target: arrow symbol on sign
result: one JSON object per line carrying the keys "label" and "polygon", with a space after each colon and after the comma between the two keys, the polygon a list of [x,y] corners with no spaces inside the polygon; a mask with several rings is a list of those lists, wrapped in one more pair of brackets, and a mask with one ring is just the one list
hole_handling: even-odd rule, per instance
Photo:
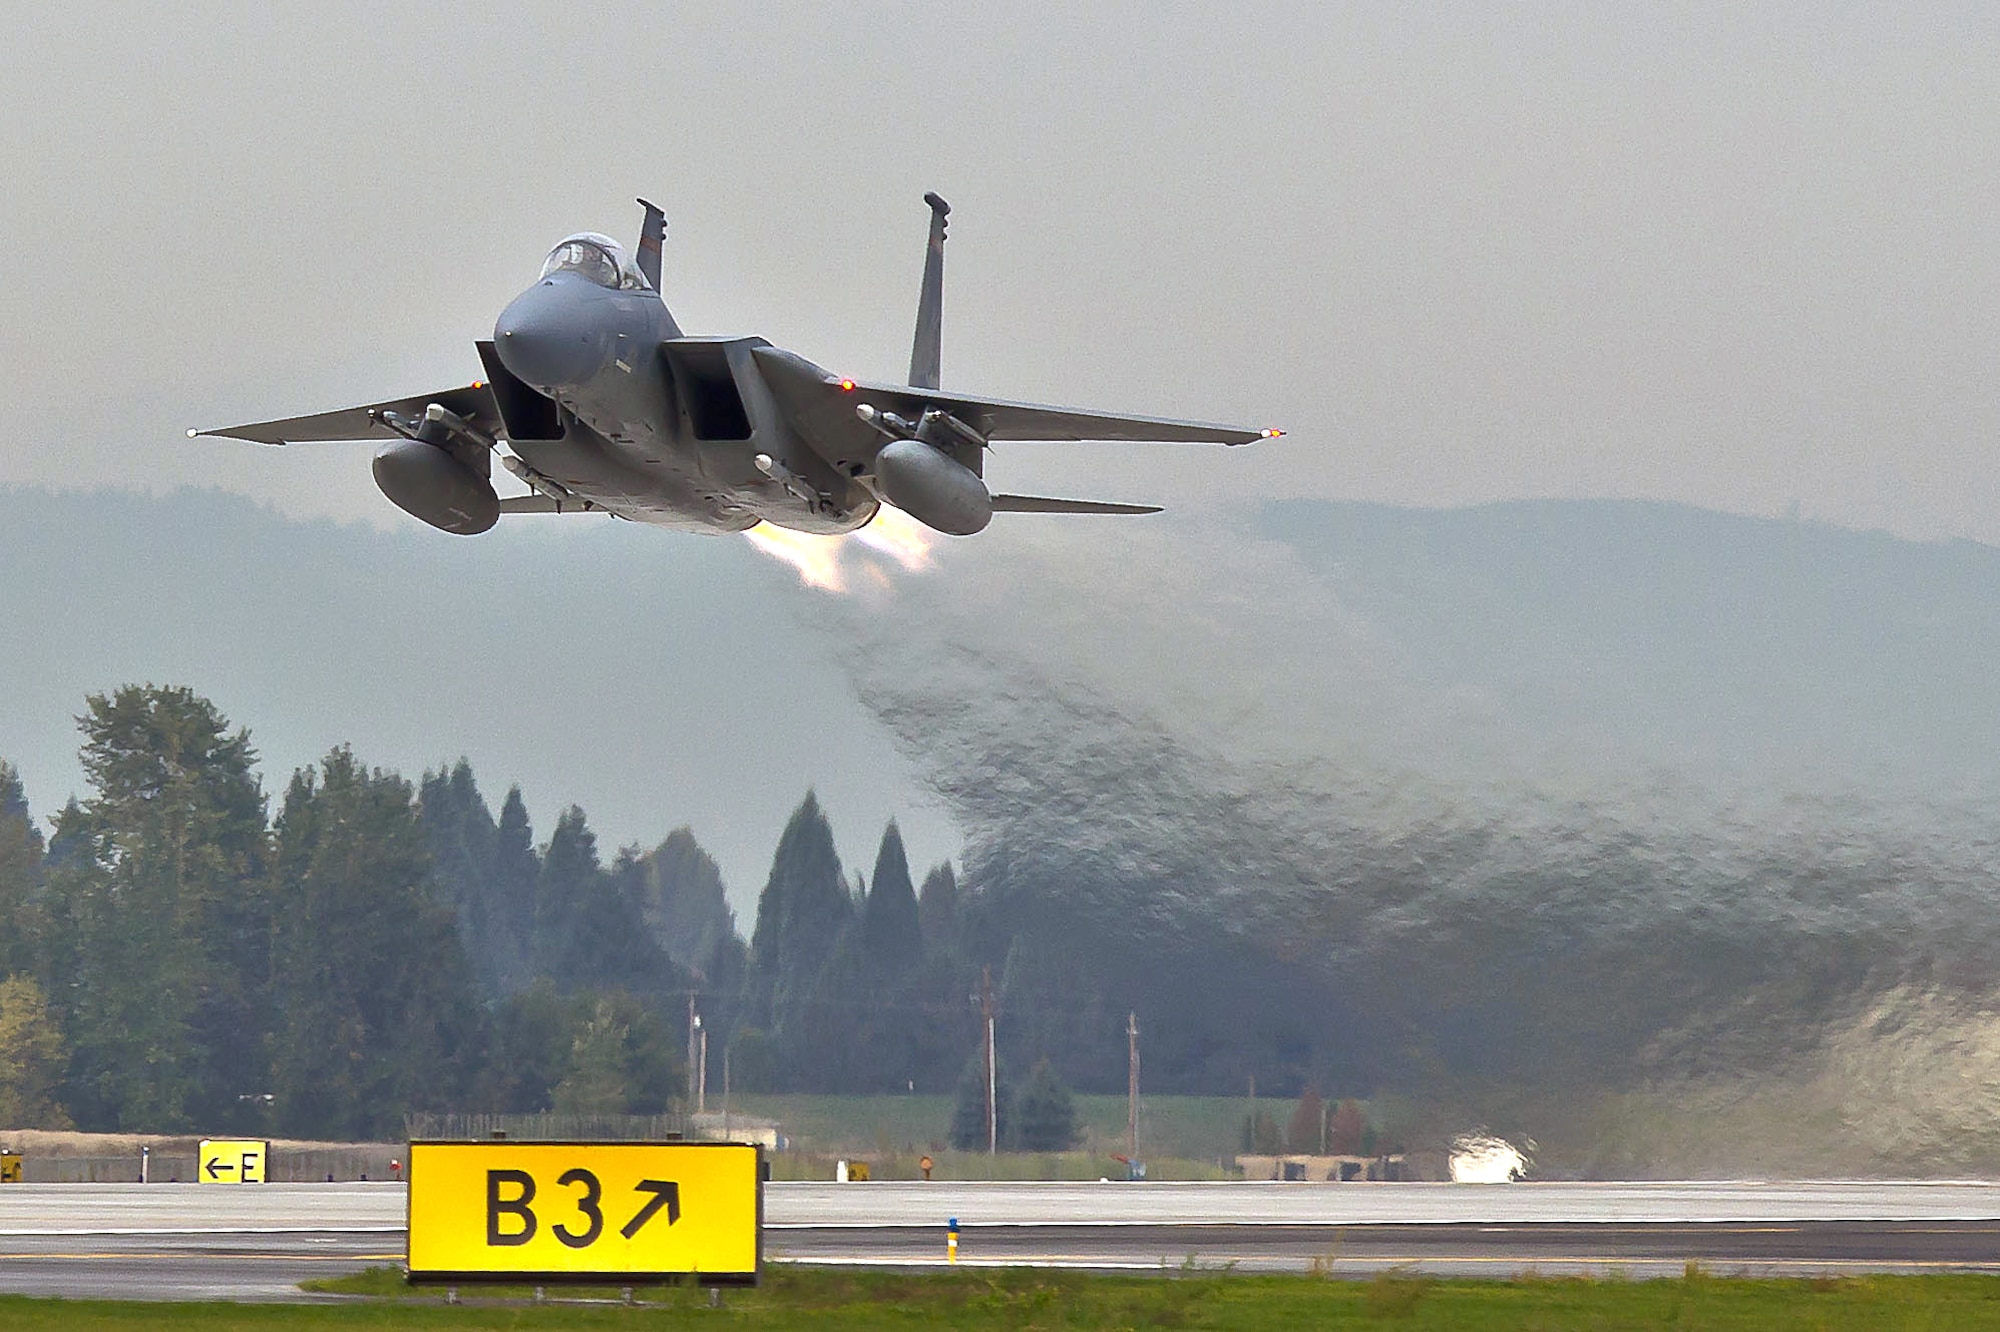
{"label": "arrow symbol on sign", "polygon": [[635,1186],[635,1191],[654,1195],[650,1200],[619,1232],[629,1240],[635,1237],[641,1228],[664,1206],[667,1210],[669,1227],[679,1220],[680,1212],[677,1183],[657,1180],[644,1180]]}
{"label": "arrow symbol on sign", "polygon": [[206,1163],[206,1170],[211,1178],[219,1178],[222,1171],[234,1172],[236,1167],[233,1165],[224,1163],[220,1158],[213,1158]]}

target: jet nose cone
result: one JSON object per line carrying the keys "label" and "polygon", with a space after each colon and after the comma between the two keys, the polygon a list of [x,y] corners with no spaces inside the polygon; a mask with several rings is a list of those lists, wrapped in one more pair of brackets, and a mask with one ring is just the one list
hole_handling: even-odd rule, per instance
{"label": "jet nose cone", "polygon": [[601,370],[608,354],[590,316],[590,302],[568,288],[570,284],[544,281],[524,292],[508,305],[494,326],[497,355],[509,371],[529,385],[542,390],[555,390],[586,383]]}

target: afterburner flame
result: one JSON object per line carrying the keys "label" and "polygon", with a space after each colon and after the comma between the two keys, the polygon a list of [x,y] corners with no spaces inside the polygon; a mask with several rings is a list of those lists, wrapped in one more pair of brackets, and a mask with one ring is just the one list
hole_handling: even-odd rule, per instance
{"label": "afterburner flame", "polygon": [[744,533],[751,544],[764,553],[793,567],[806,586],[837,593],[846,592],[846,578],[841,559],[841,548],[846,538],[813,535],[794,531],[767,523],[761,523]]}
{"label": "afterburner flame", "polygon": [[909,572],[919,572],[929,566],[934,538],[930,530],[904,512],[885,504],[870,523],[854,535],[861,544],[889,556]]}
{"label": "afterburner flame", "polygon": [[907,572],[920,572],[930,566],[934,538],[927,529],[906,514],[884,505],[867,526],[847,536],[823,536],[801,533],[762,522],[744,534],[758,550],[794,568],[804,585],[837,594],[852,592],[857,575],[869,587],[888,589],[892,584],[889,568],[866,552],[878,552]]}

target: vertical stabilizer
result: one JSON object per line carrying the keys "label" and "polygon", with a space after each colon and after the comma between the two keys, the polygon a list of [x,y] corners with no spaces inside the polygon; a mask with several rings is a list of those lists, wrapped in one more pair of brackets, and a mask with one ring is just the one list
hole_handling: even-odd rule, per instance
{"label": "vertical stabilizer", "polygon": [[931,210],[930,229],[908,382],[912,387],[935,389],[940,387],[943,254],[949,204],[935,193],[928,193],[923,197]]}
{"label": "vertical stabilizer", "polygon": [[657,206],[643,199],[636,200],[645,210],[641,236],[637,248],[636,261],[641,271],[656,292],[663,297],[662,278],[662,255],[666,221],[663,211]]}

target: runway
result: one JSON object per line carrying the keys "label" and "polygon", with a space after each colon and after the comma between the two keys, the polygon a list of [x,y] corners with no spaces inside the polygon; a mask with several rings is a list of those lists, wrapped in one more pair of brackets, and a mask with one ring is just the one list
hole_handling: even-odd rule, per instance
{"label": "runway", "polygon": [[[1713,1273],[1761,1276],[1819,1276],[1881,1272],[2000,1271],[2000,1226],[1990,1222],[1852,1222],[1722,1223],[1689,1224],[1533,1223],[1518,1225],[1269,1226],[997,1227],[968,1231],[959,1248],[959,1266],[1051,1266],[1130,1271],[1318,1272],[1331,1276],[1363,1276],[1393,1268],[1414,1268],[1436,1275],[1502,1277],[1531,1270],[1542,1274],[1646,1277],[1682,1274],[1690,1261]],[[934,1229],[915,1230],[797,1230],[772,1235],[768,1251],[787,1260],[820,1264],[938,1268],[947,1267],[942,1236]]]}
{"label": "runway", "polygon": [[2000,1185],[1982,1182],[1736,1182],[1464,1185],[1444,1184],[1127,1183],[896,1183],[849,1185],[822,1183],[773,1184],[767,1191],[767,1219],[773,1226],[940,1225],[951,1215],[972,1226],[1286,1225],[1596,1223],[1988,1220],[2000,1217]]}
{"label": "runway", "polygon": [[[1183,1267],[1360,1275],[1403,1265],[1443,1275],[1501,1276],[1521,1272],[1651,1275],[1678,1273],[1692,1260],[1715,1272],[1778,1276],[1952,1270],[2000,1271],[2000,1186],[1983,1183],[1802,1183],[1432,1185],[882,1183],[769,1185],[766,1194],[766,1255],[772,1261],[900,1267],[943,1267],[946,1219],[959,1219],[961,1266],[1034,1264],[1154,1272]],[[186,1185],[11,1185],[0,1188],[0,1292],[155,1299],[299,1300],[298,1281],[402,1260],[405,1188],[398,1183],[229,1186]]]}
{"label": "runway", "polygon": [[231,1187],[184,1184],[29,1184],[0,1186],[0,1293],[127,1299],[280,1301],[303,1299],[300,1281],[401,1262],[404,1254],[404,1188],[399,1184],[277,1184]]}
{"label": "runway", "polygon": [[1357,1276],[1404,1265],[1441,1275],[1503,1276],[1531,1269],[1552,1274],[1678,1275],[1692,1261],[1716,1271],[1769,1276],[2000,1268],[2000,1186],[1981,1182],[1697,1182],[1654,1184],[1371,1184],[1336,1186],[1263,1183],[1177,1184],[795,1184],[772,1187],[767,1206],[767,1253],[793,1261],[929,1267],[945,1264],[940,1216],[960,1220],[960,1264],[1040,1264],[1125,1270],[1228,1267],[1241,1271],[1316,1271]]}
{"label": "runway", "polygon": [[338,1232],[110,1234],[8,1237],[0,1240],[0,1293],[28,1295],[137,1300],[298,1301],[304,1299],[299,1282],[403,1261],[403,1239],[400,1229],[393,1234]]}

